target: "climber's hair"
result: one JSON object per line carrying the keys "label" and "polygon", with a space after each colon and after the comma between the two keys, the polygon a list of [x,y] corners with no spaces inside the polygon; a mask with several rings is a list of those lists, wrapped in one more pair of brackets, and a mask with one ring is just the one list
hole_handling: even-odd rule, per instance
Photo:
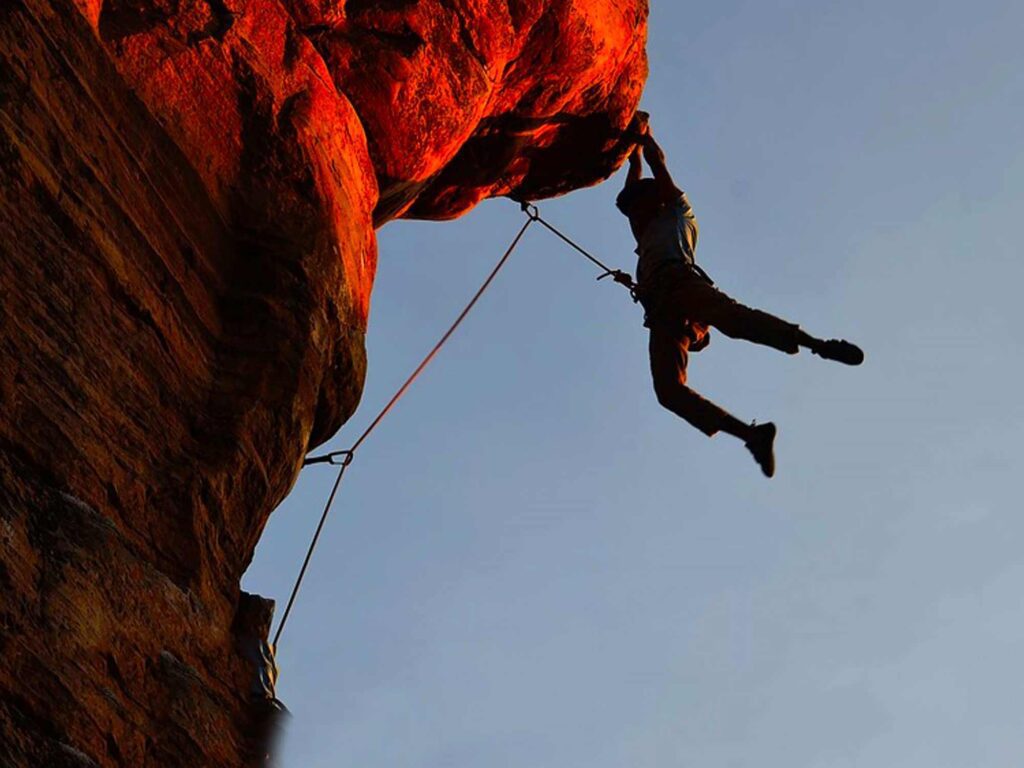
{"label": "climber's hair", "polygon": [[618,196],[615,203],[619,211],[628,217],[631,209],[636,202],[645,197],[653,195],[657,195],[657,182],[652,178],[644,178],[629,184],[625,186]]}

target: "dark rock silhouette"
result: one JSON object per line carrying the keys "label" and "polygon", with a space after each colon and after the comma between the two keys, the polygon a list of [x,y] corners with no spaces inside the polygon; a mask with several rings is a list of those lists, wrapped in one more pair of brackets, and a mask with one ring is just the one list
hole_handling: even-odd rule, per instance
{"label": "dark rock silhouette", "polygon": [[238,616],[265,615],[237,586],[269,515],[292,486],[304,454],[336,431],[358,404],[365,368],[363,340],[376,259],[374,228],[396,216],[453,218],[491,195],[548,196],[597,182],[620,165],[628,149],[621,136],[638,101],[645,74],[646,1],[234,0],[10,0],[0,6],[0,574],[0,764],[7,766],[236,766],[251,762],[253,664],[245,656],[254,625]]}

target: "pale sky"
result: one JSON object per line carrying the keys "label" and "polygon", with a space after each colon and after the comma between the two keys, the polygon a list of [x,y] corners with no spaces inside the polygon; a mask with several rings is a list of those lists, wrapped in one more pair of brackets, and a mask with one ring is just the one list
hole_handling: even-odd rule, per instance
{"label": "pale sky", "polygon": [[[279,694],[294,714],[283,755],[286,768],[351,765],[420,768],[1002,768],[1024,763],[1024,523],[1019,482],[1024,475],[1020,221],[1024,218],[1024,6],[1017,0],[870,0],[860,3],[654,0],[650,40],[651,74],[643,105],[701,224],[698,260],[729,294],[803,324],[813,334],[848,337],[864,346],[868,361],[856,370],[807,355],[790,357],[717,335],[709,350],[691,358],[691,385],[743,418],[778,423],[777,477],[766,481],[740,443],[724,435],[709,440],[657,405],[651,388],[639,312],[618,289],[547,233],[534,228],[492,290],[411,393],[362,448],[348,475],[282,643]],[[346,449],[454,317],[522,223],[515,204],[493,200],[455,223],[391,223],[380,232],[380,261],[368,340],[370,370],[361,410],[328,448]],[[310,468],[272,519],[243,586],[283,603],[334,477],[328,468]],[[543,214],[615,266],[633,270],[632,238],[612,204],[622,173],[600,187],[541,204]]]}

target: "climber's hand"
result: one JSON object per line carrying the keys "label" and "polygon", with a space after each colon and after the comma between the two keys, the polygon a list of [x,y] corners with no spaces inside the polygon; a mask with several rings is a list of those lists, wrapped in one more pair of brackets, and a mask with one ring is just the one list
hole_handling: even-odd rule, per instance
{"label": "climber's hand", "polygon": [[637,110],[634,115],[631,126],[634,131],[642,135],[646,135],[649,130],[650,114],[644,111]]}
{"label": "climber's hand", "polygon": [[635,114],[630,124],[626,130],[626,136],[632,141],[639,144],[643,143],[649,132],[649,121],[650,117],[648,113],[638,110]]}

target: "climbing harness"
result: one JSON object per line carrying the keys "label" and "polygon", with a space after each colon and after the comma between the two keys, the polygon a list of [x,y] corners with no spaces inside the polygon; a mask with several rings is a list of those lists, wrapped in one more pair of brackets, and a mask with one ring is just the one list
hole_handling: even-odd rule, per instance
{"label": "climbing harness", "polygon": [[538,207],[526,201],[517,201],[527,220],[483,283],[448,329],[349,449],[304,459],[303,467],[324,464],[339,467],[338,473],[301,566],[273,640],[272,647],[275,652],[301,586],[325,524],[347,469],[352,463],[359,448],[405,394],[458,328],[503,268],[534,221],[540,224],[604,271],[597,279],[599,281],[609,277],[629,290],[633,300],[637,302],[637,287],[628,273],[610,268],[541,217]]}

